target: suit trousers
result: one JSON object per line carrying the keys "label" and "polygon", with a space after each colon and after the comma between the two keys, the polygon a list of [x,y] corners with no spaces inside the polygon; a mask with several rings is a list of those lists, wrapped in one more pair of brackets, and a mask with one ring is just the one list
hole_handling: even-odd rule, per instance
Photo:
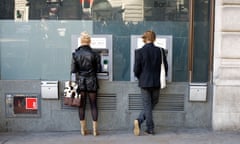
{"label": "suit trousers", "polygon": [[141,93],[143,105],[143,109],[140,113],[138,119],[141,125],[146,119],[146,122],[147,130],[152,131],[154,128],[153,116],[152,111],[158,102],[159,100],[160,88],[141,88]]}

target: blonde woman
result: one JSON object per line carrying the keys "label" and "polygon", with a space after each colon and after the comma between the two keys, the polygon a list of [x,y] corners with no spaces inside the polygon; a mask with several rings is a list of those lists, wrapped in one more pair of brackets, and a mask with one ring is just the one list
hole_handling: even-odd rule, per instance
{"label": "blonde woman", "polygon": [[93,135],[96,136],[99,134],[97,130],[98,111],[97,104],[97,91],[99,87],[98,85],[97,72],[101,72],[101,64],[100,55],[99,55],[93,51],[91,47],[90,48],[91,39],[90,35],[86,32],[82,32],[80,37],[81,41],[81,45],[76,50],[73,54],[72,57],[71,72],[76,74],[76,81],[78,85],[78,90],[77,90],[81,95],[81,105],[79,108],[79,116],[81,128],[81,133],[83,136],[87,134],[86,122],[85,118],[86,100],[88,96],[89,100],[91,108],[92,119],[93,129]]}

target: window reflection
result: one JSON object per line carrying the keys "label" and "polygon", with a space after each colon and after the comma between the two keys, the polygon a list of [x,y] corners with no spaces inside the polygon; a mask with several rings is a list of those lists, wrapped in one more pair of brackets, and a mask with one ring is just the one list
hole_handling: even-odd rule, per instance
{"label": "window reflection", "polygon": [[[69,19],[80,20],[106,21],[121,21],[128,22],[151,21],[188,21],[188,10],[189,0],[36,0],[28,0],[27,4],[25,0],[21,0],[26,3],[25,6],[29,8],[29,19],[44,19],[65,20]],[[22,6],[18,6],[18,4],[15,4],[15,10],[21,10]]]}
{"label": "window reflection", "polygon": [[[7,28],[2,29],[2,35],[7,38],[26,39],[25,43],[1,43],[2,47],[3,58],[5,62],[2,69],[2,78],[7,79],[36,79],[40,78],[53,80],[58,79],[62,80],[68,78],[70,48],[71,42],[71,38],[73,34],[78,34],[83,31],[87,31],[93,34],[111,34],[113,38],[113,80],[120,81],[126,81],[130,80],[130,72],[132,72],[130,65],[130,35],[140,35],[148,29],[152,29],[159,35],[173,35],[173,81],[187,81],[187,59],[188,37],[188,8],[189,0],[28,0],[28,4],[15,5],[16,10],[20,10],[23,18],[5,25]],[[34,59],[30,61],[28,57],[18,57],[20,52]],[[25,13],[30,20],[26,23],[21,23],[21,20],[24,21]],[[31,64],[31,72],[26,72],[26,65],[28,68]],[[17,73],[15,69],[21,70],[21,74]],[[4,53],[12,53],[11,57]],[[27,7],[26,11],[22,8]],[[24,64],[22,61],[26,61]],[[21,0],[25,2],[26,0]]]}
{"label": "window reflection", "polygon": [[149,1],[145,0],[144,3],[144,12],[145,20],[149,20],[156,21],[154,20],[167,21],[188,21],[188,10],[189,0],[159,0]]}

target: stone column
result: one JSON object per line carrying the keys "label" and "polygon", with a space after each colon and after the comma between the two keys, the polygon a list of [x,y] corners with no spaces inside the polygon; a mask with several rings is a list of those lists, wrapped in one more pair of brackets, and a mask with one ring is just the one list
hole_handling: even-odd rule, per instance
{"label": "stone column", "polygon": [[213,82],[213,102],[212,121],[212,125],[214,130],[240,130],[240,13],[240,0],[215,0],[215,22],[214,55],[214,59]]}

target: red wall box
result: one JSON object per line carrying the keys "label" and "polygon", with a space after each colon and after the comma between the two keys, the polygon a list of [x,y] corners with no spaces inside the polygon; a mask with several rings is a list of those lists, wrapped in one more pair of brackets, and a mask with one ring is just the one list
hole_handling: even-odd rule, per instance
{"label": "red wall box", "polygon": [[38,110],[36,109],[38,109],[37,98],[26,98],[26,109]]}

